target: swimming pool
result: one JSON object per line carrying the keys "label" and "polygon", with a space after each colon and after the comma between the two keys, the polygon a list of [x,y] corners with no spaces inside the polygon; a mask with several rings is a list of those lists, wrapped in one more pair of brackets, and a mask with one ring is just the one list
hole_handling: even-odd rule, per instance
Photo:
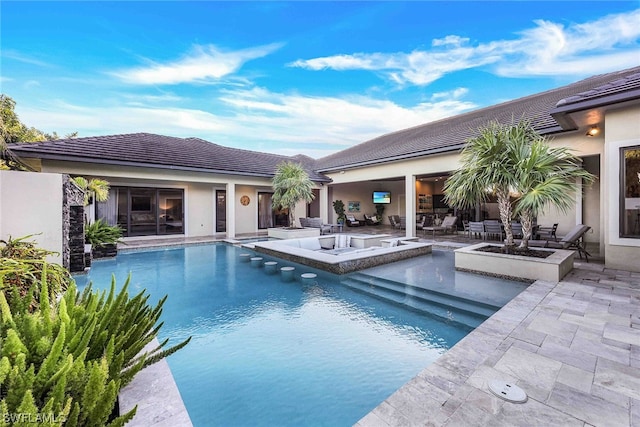
{"label": "swimming pool", "polygon": [[[347,279],[355,282],[341,284],[338,276],[296,265],[296,273],[313,272],[318,275],[313,283],[283,282],[278,274],[270,275],[264,270],[239,261],[240,249],[224,243],[173,249],[120,253],[116,259],[93,262],[89,275],[76,277],[80,287],[91,280],[96,288],[108,288],[112,272],[121,286],[131,271],[131,293],[147,288],[152,302],[169,293],[162,317],[165,323],[160,338],[170,337],[174,344],[191,335],[193,339],[187,347],[167,359],[193,423],[197,426],[350,425],[354,423],[471,331],[474,323],[452,309],[445,309],[444,314],[427,315],[416,302],[412,309],[393,301],[398,292],[383,289],[370,280],[377,275],[385,285],[396,283],[393,277],[382,277],[396,269],[406,275],[412,268],[428,266],[453,270],[453,254],[437,254],[419,259],[409,268],[393,264],[367,276],[367,270]],[[506,283],[509,288],[520,286],[516,283],[468,275],[482,289],[484,283]],[[417,286],[409,284],[411,293],[416,293]],[[458,280],[458,273],[445,278]]]}

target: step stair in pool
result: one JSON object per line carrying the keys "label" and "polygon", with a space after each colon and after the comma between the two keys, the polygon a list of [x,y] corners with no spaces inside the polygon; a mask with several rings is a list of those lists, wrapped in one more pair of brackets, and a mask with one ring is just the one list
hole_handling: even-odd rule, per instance
{"label": "step stair in pool", "polygon": [[436,291],[362,273],[354,273],[342,279],[342,284],[356,291],[365,293],[376,298],[407,306],[413,309],[448,322],[454,322],[475,328],[502,307]]}

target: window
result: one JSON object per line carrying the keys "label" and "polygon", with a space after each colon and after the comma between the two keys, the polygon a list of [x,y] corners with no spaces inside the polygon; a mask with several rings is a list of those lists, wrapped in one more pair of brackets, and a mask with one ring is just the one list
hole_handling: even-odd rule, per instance
{"label": "window", "polygon": [[124,231],[124,236],[133,236],[179,234],[184,234],[184,190],[131,187],[119,187],[115,186],[110,189],[108,201],[96,203],[96,217],[104,219],[110,225],[119,225]]}
{"label": "window", "polygon": [[626,147],[621,149],[621,167],[620,206],[620,237],[631,238],[640,238],[640,146]]}

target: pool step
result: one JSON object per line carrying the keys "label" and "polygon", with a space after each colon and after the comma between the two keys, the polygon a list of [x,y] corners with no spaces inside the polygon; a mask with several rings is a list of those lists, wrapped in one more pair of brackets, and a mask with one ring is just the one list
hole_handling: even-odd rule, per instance
{"label": "pool step", "polygon": [[475,328],[501,308],[497,306],[414,286],[386,279],[360,273],[356,273],[340,280],[343,284],[357,291],[364,292],[375,297],[408,306],[414,309],[443,319],[447,321],[454,321]]}

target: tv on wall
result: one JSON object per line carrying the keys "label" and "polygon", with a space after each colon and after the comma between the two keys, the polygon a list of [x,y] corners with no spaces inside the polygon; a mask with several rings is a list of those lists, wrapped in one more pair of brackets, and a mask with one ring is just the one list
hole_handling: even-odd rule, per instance
{"label": "tv on wall", "polygon": [[387,204],[391,203],[391,193],[387,191],[374,191],[373,194],[373,203],[376,204]]}

